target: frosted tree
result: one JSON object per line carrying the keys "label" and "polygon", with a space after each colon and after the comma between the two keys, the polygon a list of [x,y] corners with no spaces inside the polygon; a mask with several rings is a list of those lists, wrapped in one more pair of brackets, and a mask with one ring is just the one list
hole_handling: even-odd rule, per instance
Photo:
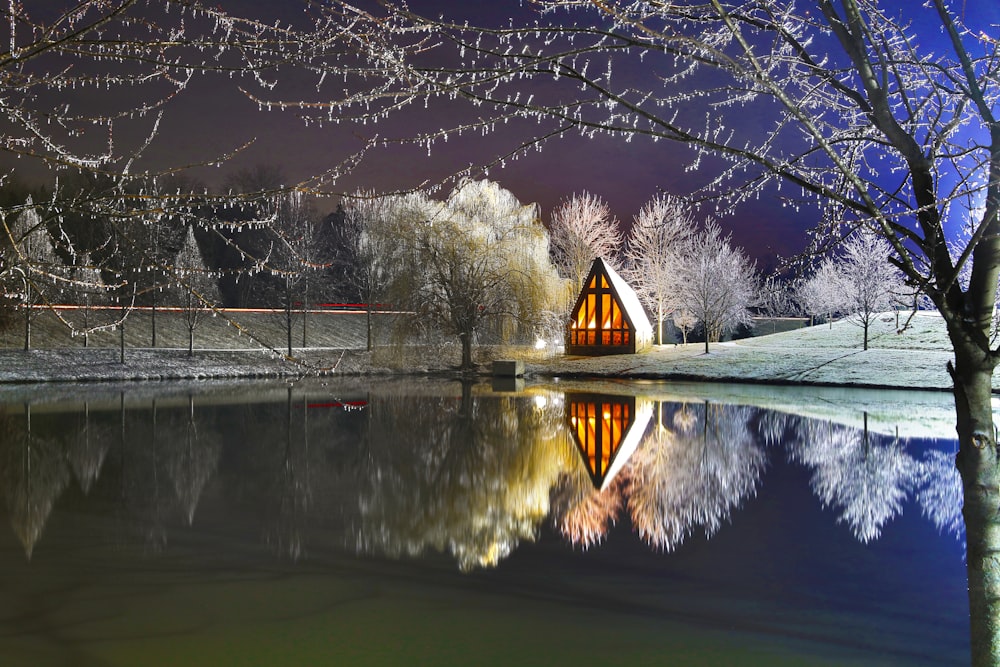
{"label": "frosted tree", "polygon": [[770,276],[761,283],[758,293],[756,305],[761,315],[772,319],[771,333],[776,331],[775,319],[797,315],[799,306],[796,302],[795,293],[790,283],[776,276]]}
{"label": "frosted tree", "polygon": [[670,551],[675,549],[698,527],[709,537],[715,534],[733,510],[755,492],[767,459],[748,426],[754,410],[744,406],[706,405],[678,407],[672,427],[660,421],[630,460],[629,474],[628,507],[633,523],[644,540],[657,548]]}
{"label": "frosted tree", "polygon": [[522,205],[512,193],[489,181],[463,181],[449,195],[445,202],[414,201],[418,209],[405,214],[415,223],[396,239],[408,247],[404,270],[397,276],[393,290],[403,304],[415,314],[410,326],[425,327],[457,337],[461,346],[461,368],[473,368],[472,348],[479,336],[491,330],[508,336],[518,332],[526,336],[536,333],[563,294],[562,283],[547,257],[548,237],[538,218],[536,205]]}
{"label": "frosted tree", "polygon": [[573,195],[559,205],[552,213],[549,225],[553,258],[562,275],[572,281],[571,287],[574,294],[579,293],[595,258],[601,257],[614,264],[623,240],[617,220],[606,203],[601,198],[586,192]]}
{"label": "frosted tree", "polygon": [[413,200],[421,195],[378,196],[374,191],[357,191],[345,202],[339,227],[335,230],[343,256],[337,266],[339,276],[365,305],[367,350],[374,348],[373,325],[373,313],[378,304],[388,298],[388,291],[403,265],[405,245],[398,242],[402,229],[412,223],[405,218],[408,211],[420,211],[420,203]]}
{"label": "frosted tree", "polygon": [[835,263],[835,280],[832,287],[840,293],[840,300],[849,316],[849,320],[863,329],[863,349],[868,350],[870,326],[881,313],[892,308],[908,291],[902,274],[895,266],[893,248],[886,240],[870,230],[862,229],[848,238],[841,248],[841,256]]}
{"label": "frosted tree", "polygon": [[211,316],[220,299],[216,276],[207,269],[195,236],[193,224],[188,229],[183,243],[171,267],[171,273],[174,277],[177,296],[183,309],[183,317],[188,333],[188,356],[193,355],[195,331],[205,318]]}
{"label": "frosted tree", "polygon": [[69,268],[69,280],[71,291],[71,301],[82,308],[78,311],[82,316],[79,322],[73,324],[73,330],[82,337],[84,347],[89,346],[89,336],[100,323],[95,321],[93,314],[95,306],[105,305],[108,300],[108,290],[104,283],[100,270],[93,262],[88,251],[78,255],[74,255],[74,262]]}
{"label": "frosted tree", "polygon": [[681,200],[667,195],[659,195],[643,206],[634,220],[625,251],[626,273],[632,286],[656,322],[658,343],[663,344],[663,321],[681,305],[682,266],[689,252],[689,245],[696,232],[696,224],[689,210]]}
{"label": "frosted tree", "polygon": [[697,317],[693,315],[690,311],[684,308],[681,308],[673,313],[672,320],[677,328],[681,330],[682,334],[682,342],[686,345],[688,341],[688,332],[692,330],[698,321]]}
{"label": "frosted tree", "polygon": [[29,196],[23,206],[10,213],[11,223],[7,223],[8,215],[4,215],[4,271],[9,290],[13,288],[24,314],[24,350],[30,349],[32,322],[39,312],[38,306],[54,298],[54,292],[62,283],[61,264],[56,255],[53,241],[45,221],[38,208]]}
{"label": "frosted tree", "polygon": [[825,315],[831,322],[834,315],[843,312],[846,307],[843,290],[838,289],[839,282],[839,274],[836,264],[833,260],[827,259],[818,266],[812,275],[800,282],[796,291],[798,300],[807,313],[812,317]]}
{"label": "frosted tree", "polygon": [[689,252],[679,270],[680,304],[701,322],[705,332],[705,353],[709,353],[709,343],[721,340],[722,335],[739,324],[749,323],[751,319],[748,309],[757,296],[757,275],[755,266],[741,249],[733,247],[729,237],[724,237],[716,223],[710,223],[693,238],[689,246]]}

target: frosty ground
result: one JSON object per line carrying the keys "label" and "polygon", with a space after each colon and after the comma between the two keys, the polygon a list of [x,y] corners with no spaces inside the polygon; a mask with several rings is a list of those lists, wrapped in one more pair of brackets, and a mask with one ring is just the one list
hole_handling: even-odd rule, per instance
{"label": "frosty ground", "polygon": [[[862,329],[846,320],[785,332],[711,345],[708,355],[701,343],[659,346],[641,354],[581,357],[514,349],[491,352],[495,356],[524,356],[528,378],[613,378],[699,380],[800,385],[946,390],[952,388],[945,364],[952,358],[942,320],[936,313],[919,312],[903,327],[908,315],[885,314],[874,323],[869,350],[861,350]],[[335,328],[328,323],[314,326],[314,346],[294,348],[291,360],[275,346],[270,349],[244,337],[241,349],[226,348],[198,349],[190,356],[180,347],[143,348],[127,346],[123,364],[118,347],[72,347],[48,343],[44,349],[0,349],[0,383],[281,377],[417,373],[453,372],[457,345],[435,347],[432,353],[381,349],[369,354],[358,334],[330,340],[329,329]],[[489,371],[488,360],[484,359],[483,372]]]}

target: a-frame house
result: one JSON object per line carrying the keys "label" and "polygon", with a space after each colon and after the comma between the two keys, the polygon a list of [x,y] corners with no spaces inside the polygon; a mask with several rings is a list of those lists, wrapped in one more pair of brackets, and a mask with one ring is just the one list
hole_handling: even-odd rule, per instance
{"label": "a-frame house", "polygon": [[634,290],[601,258],[596,258],[572,311],[567,333],[566,353],[576,355],[595,355],[635,353],[652,346],[652,326]]}

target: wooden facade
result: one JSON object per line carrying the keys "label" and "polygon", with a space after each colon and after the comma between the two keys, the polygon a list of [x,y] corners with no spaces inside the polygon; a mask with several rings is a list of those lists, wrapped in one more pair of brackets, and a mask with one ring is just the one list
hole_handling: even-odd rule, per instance
{"label": "wooden facade", "polygon": [[578,355],[594,355],[634,353],[652,346],[652,327],[633,289],[601,258],[596,258],[572,311],[567,333],[566,353]]}

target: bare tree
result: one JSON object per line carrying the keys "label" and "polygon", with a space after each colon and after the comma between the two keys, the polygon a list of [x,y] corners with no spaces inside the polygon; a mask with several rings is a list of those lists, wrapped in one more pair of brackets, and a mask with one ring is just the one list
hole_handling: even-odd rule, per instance
{"label": "bare tree", "polygon": [[828,258],[819,265],[811,276],[802,280],[797,289],[797,298],[807,313],[812,317],[825,315],[832,322],[832,318],[835,314],[843,312],[846,305],[843,299],[843,292],[837,288],[839,280],[839,275],[835,262]]}
{"label": "bare tree", "polygon": [[347,283],[365,305],[366,313],[367,349],[372,350],[374,346],[373,333],[373,312],[378,303],[386,300],[388,290],[403,265],[405,245],[398,242],[399,234],[396,225],[406,225],[405,211],[419,209],[412,200],[418,195],[378,196],[374,191],[356,191],[344,206],[343,216],[336,232],[341,250],[345,255],[337,268],[341,279]]}
{"label": "bare tree", "polygon": [[682,201],[668,195],[659,195],[644,205],[635,218],[625,252],[627,266],[626,273],[631,284],[648,310],[652,313],[657,327],[657,343],[663,344],[663,321],[680,305],[681,281],[681,268],[696,229],[693,217]]}
{"label": "bare tree", "polygon": [[614,263],[622,242],[622,236],[616,219],[607,204],[597,196],[584,192],[572,196],[563,202],[553,211],[550,222],[551,243],[554,260],[562,275],[572,280],[572,291],[578,294],[595,258],[600,257]]}
{"label": "bare tree", "polygon": [[319,223],[312,200],[300,191],[294,190],[278,196],[274,204],[276,219],[272,229],[275,240],[274,251],[269,265],[273,273],[278,276],[283,284],[282,302],[285,318],[287,354],[292,357],[294,317],[297,303],[301,305],[300,315],[302,319],[302,346],[307,344],[306,328],[307,324],[309,275],[321,267],[321,262],[317,256]]}
{"label": "bare tree", "polygon": [[187,230],[184,242],[174,260],[171,272],[174,278],[174,288],[177,293],[176,300],[183,306],[183,317],[188,333],[188,356],[193,355],[194,343],[194,332],[220,301],[220,297],[216,276],[207,269],[195,236],[193,224]]}
{"label": "bare tree", "polygon": [[893,250],[889,243],[872,231],[862,229],[850,237],[843,245],[841,258],[835,262],[835,279],[833,286],[840,294],[840,300],[849,315],[848,320],[863,328],[863,349],[868,350],[870,327],[879,314],[890,309],[907,291],[902,275],[893,264]]}
{"label": "bare tree", "polygon": [[757,295],[757,278],[755,266],[740,248],[733,248],[729,237],[724,237],[716,224],[710,223],[691,241],[689,254],[680,271],[680,299],[684,307],[701,322],[705,330],[705,353],[709,353],[709,343],[721,340],[722,335],[739,324],[750,323],[749,307]]}

